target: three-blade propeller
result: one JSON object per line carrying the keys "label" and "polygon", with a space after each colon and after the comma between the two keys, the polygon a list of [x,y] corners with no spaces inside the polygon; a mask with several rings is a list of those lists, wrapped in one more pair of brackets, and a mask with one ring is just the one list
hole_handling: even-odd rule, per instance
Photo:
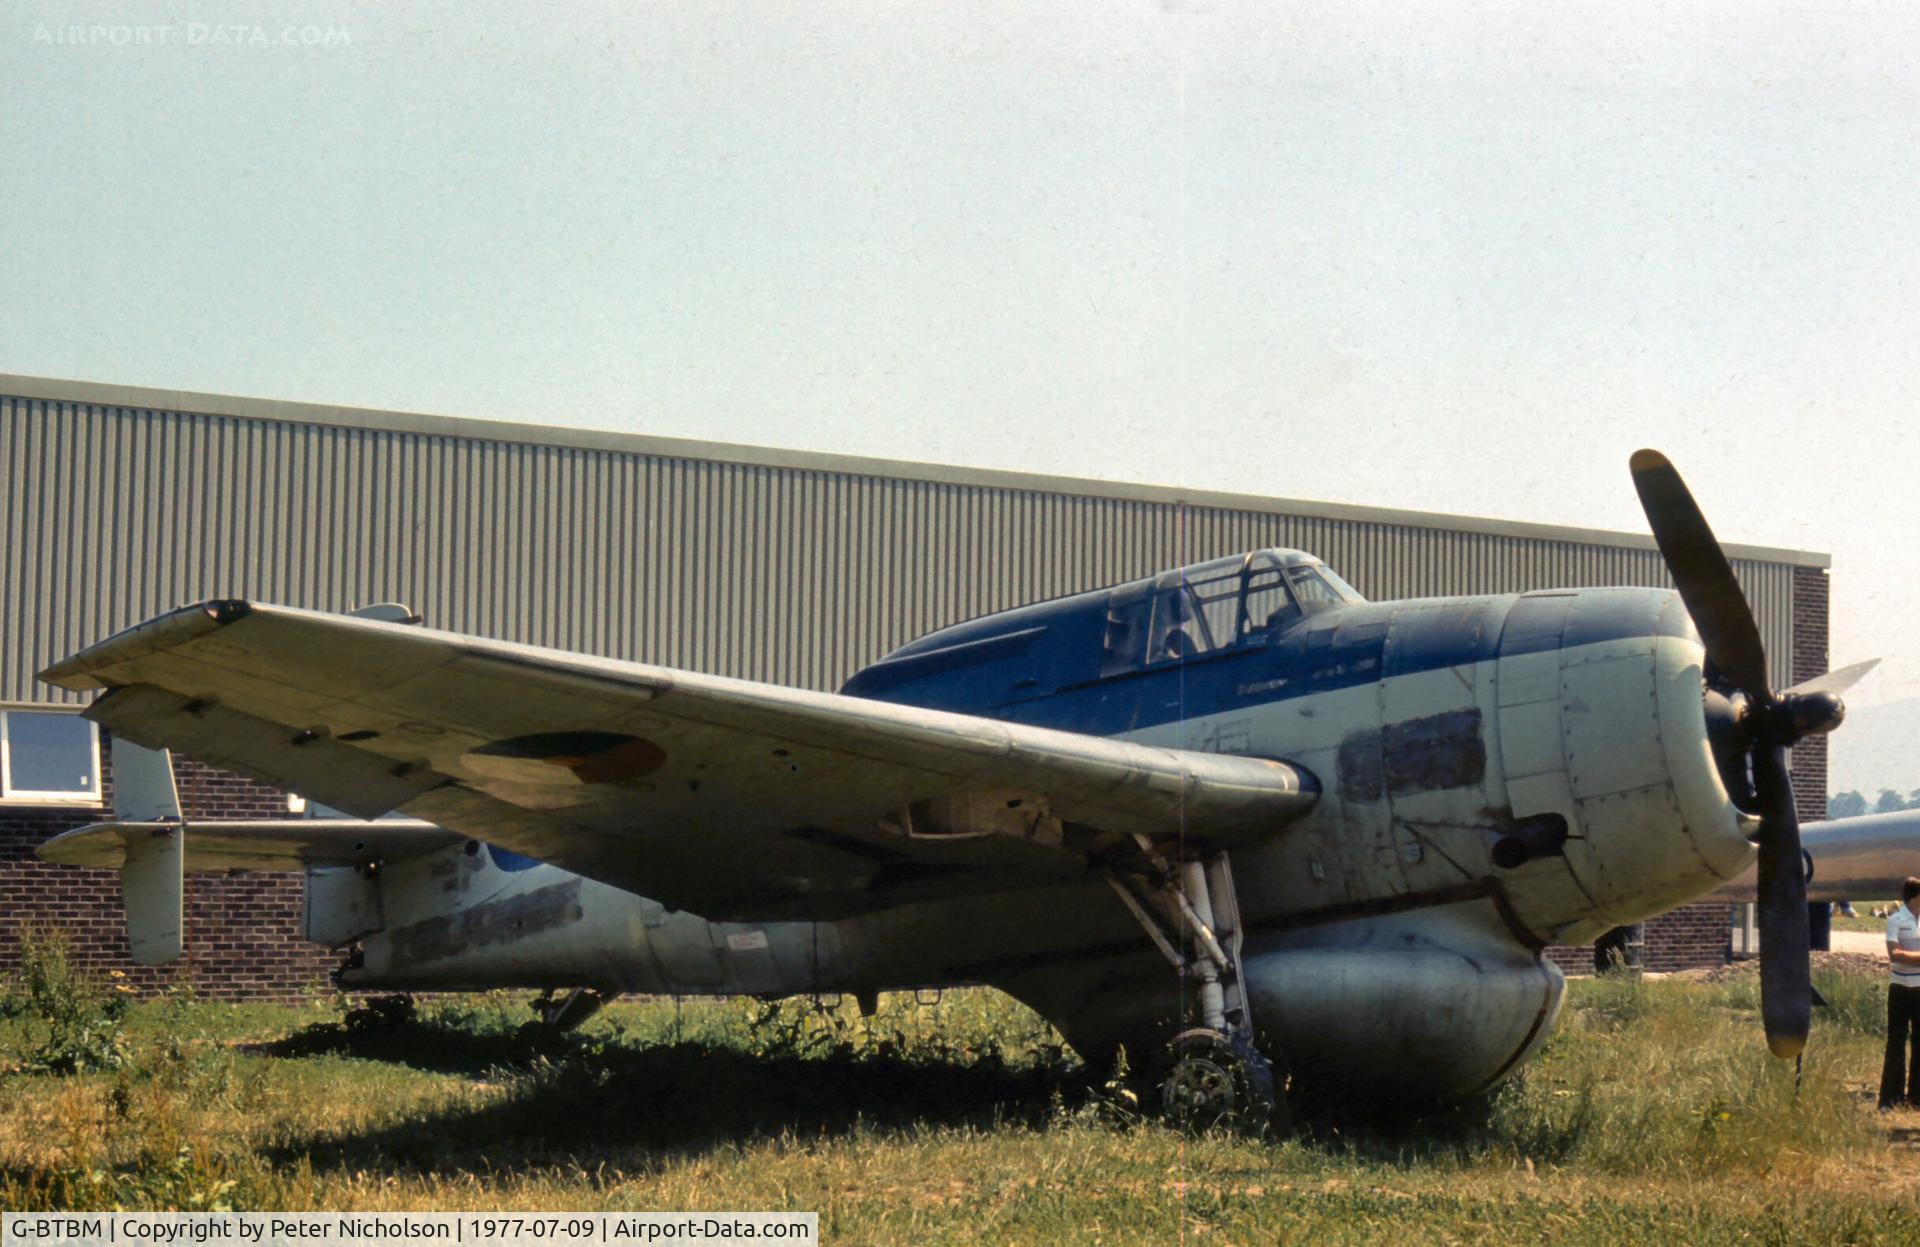
{"label": "three-blade propeller", "polygon": [[1761,952],[1762,1017],[1770,1051],[1785,1059],[1803,1050],[1810,1026],[1809,924],[1799,827],[1786,750],[1808,735],[1830,731],[1845,717],[1840,695],[1878,660],[1831,672],[1776,694],[1768,684],[1765,653],[1754,617],[1725,556],[1680,475],[1660,452],[1640,449],[1629,460],[1634,482],[1656,542],[1707,651],[1707,718],[1726,785],[1735,802],[1760,817],[1757,904]]}

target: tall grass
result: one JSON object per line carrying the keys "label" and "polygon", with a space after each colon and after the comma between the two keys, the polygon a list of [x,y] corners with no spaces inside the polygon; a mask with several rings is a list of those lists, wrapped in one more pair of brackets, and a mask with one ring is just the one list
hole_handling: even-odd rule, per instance
{"label": "tall grass", "polygon": [[[1570,1009],[1539,1059],[1497,1094],[1488,1117],[1492,1146],[1510,1156],[1624,1175],[1683,1171],[1701,1175],[1767,1171],[1794,1155],[1839,1155],[1872,1147],[1882,1137],[1856,1090],[1870,1054],[1862,1049],[1852,1013],[1823,1022],[1800,1066],[1775,1060],[1766,1050],[1743,982],[1712,986],[1608,975],[1570,984]],[[1830,999],[1857,1000],[1854,989],[1836,986]]]}
{"label": "tall grass", "polygon": [[1008,998],[986,991],[950,993],[936,1006],[888,996],[874,1018],[805,1001],[640,1001],[618,1004],[571,1036],[527,1028],[524,1001],[504,993],[427,1002],[411,1013],[159,1002],[137,1005],[122,1020],[128,1058],[118,1069],[62,1073],[18,1059],[33,1040],[14,1020],[0,1028],[0,1206],[31,1208],[802,1208],[820,1210],[830,1241],[1158,1241],[1208,1233],[1229,1241],[1396,1241],[1410,1234],[1467,1241],[1821,1240],[1892,1241],[1915,1225],[1920,1176],[1896,1154],[1870,1100],[1878,1049],[1877,982],[1829,983],[1802,1078],[1766,1055],[1747,986],[1617,978],[1573,983],[1560,1029],[1533,1064],[1479,1105],[1407,1122],[1324,1113],[1287,1137],[1187,1136],[1146,1119],[1072,1057],[1045,1023]]}
{"label": "tall grass", "polygon": [[0,1016],[10,1021],[25,1039],[15,1045],[26,1068],[61,1074],[118,1068],[128,1059],[128,1052],[122,1026],[132,990],[123,983],[103,983],[78,971],[70,962],[68,941],[61,931],[30,924],[21,928],[18,967],[5,991],[0,993]]}

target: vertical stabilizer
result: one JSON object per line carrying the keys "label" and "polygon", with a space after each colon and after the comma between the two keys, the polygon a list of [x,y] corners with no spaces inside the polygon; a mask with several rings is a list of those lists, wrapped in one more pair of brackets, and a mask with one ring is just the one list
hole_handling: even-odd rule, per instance
{"label": "vertical stabilizer", "polygon": [[117,737],[112,742],[115,815],[120,822],[173,822],[175,827],[138,836],[127,842],[125,861],[120,870],[124,909],[133,960],[142,965],[163,965],[177,960],[183,953],[183,876],[185,831],[168,750],[152,751]]}

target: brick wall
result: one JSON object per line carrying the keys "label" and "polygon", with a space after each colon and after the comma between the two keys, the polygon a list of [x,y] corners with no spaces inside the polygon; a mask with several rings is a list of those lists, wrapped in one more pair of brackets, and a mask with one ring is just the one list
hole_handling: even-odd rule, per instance
{"label": "brick wall", "polygon": [[[1732,906],[1723,902],[1685,905],[1644,923],[1643,969],[1662,972],[1723,964],[1730,958]],[[1546,955],[1565,972],[1584,974],[1591,973],[1594,967],[1592,946],[1552,946]]]}
{"label": "brick wall", "polygon": [[[69,934],[74,962],[97,974],[120,970],[136,988],[150,992],[183,981],[201,995],[215,998],[290,997],[325,984],[338,955],[300,939],[304,881],[296,874],[188,875],[184,899],[186,956],[174,967],[138,967],[129,960],[117,872],[53,866],[36,860],[34,850],[51,835],[109,817],[108,808],[0,806],[0,975],[18,966],[19,932],[25,923],[60,927]],[[183,811],[191,818],[263,818],[288,816],[283,793],[181,758],[175,763]],[[103,740],[103,791],[111,795],[110,753]]]}
{"label": "brick wall", "polygon": [[[1795,568],[1793,574],[1793,626],[1794,648],[1791,664],[1791,678],[1795,684],[1829,671],[1828,635],[1829,621],[1829,579],[1826,571],[1816,568]],[[1803,823],[1826,818],[1828,740],[1823,734],[1805,739],[1791,753],[1791,768],[1798,814]]]}

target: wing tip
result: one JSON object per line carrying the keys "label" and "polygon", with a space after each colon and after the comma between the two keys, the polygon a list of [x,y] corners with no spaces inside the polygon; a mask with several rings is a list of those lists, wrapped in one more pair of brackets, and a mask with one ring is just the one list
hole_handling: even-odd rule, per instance
{"label": "wing tip", "polygon": [[104,682],[89,676],[87,664],[82,661],[84,655],[73,655],[35,673],[39,681],[73,692],[96,691],[105,687]]}
{"label": "wing tip", "polygon": [[213,599],[161,613],[129,627],[52,664],[37,673],[39,679],[69,691],[86,692],[110,688],[115,682],[100,674],[107,669],[154,652],[163,651],[246,617],[256,609],[251,602],[241,599]]}

